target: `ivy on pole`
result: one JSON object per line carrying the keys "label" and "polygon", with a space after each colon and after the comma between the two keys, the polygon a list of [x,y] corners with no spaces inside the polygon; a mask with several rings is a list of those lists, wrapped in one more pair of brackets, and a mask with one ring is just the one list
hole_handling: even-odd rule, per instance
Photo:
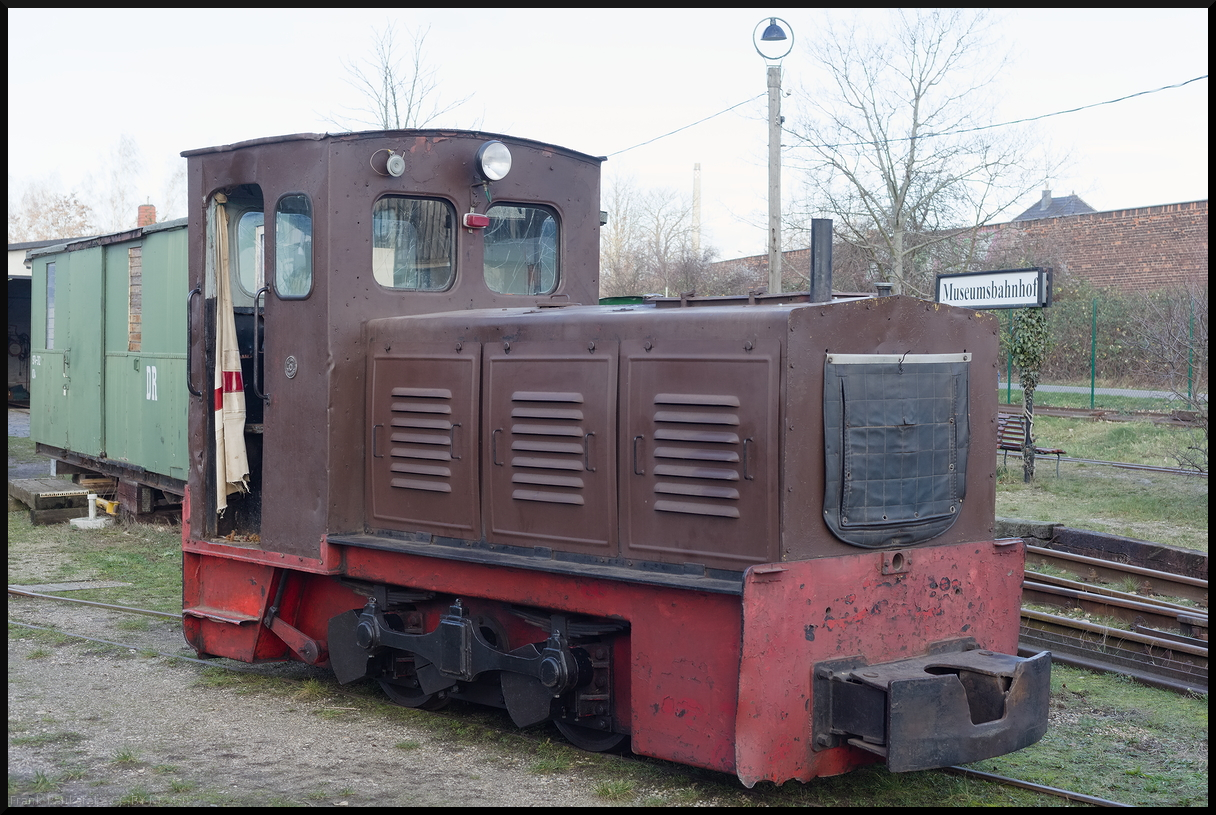
{"label": "ivy on pole", "polygon": [[1034,475],[1035,451],[1035,438],[1033,432],[1033,416],[1034,394],[1040,379],[1041,367],[1050,350],[1051,337],[1046,316],[1042,308],[1025,308],[1014,312],[1014,324],[1010,345],[1010,357],[1018,372],[1023,394],[1023,418],[1024,430],[1023,445],[1024,483],[1032,482]]}

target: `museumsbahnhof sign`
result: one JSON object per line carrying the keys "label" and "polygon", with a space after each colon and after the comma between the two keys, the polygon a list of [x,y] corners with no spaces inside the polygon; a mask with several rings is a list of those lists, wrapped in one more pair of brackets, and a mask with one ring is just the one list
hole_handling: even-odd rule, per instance
{"label": "museumsbahnhof sign", "polygon": [[1051,305],[1051,269],[1036,268],[1003,270],[951,275],[939,275],[936,279],[936,302],[976,309],[996,309],[1042,307]]}

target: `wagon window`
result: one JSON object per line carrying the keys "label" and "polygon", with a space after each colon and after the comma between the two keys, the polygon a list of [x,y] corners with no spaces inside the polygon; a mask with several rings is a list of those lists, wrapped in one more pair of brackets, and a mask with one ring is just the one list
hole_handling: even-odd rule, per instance
{"label": "wagon window", "polygon": [[239,218],[237,232],[238,281],[246,293],[252,295],[264,285],[264,214],[260,211],[245,211]]}
{"label": "wagon window", "polygon": [[312,287],[313,274],[311,205],[307,196],[301,194],[287,195],[278,202],[275,214],[275,284],[278,295],[282,298],[302,298],[308,295]]}
{"label": "wagon window", "polygon": [[56,264],[50,261],[46,265],[46,350],[54,350],[55,308],[55,282]]}
{"label": "wagon window", "polygon": [[128,249],[128,351],[133,352],[140,351],[142,346],[142,246],[133,246]]}
{"label": "wagon window", "polygon": [[484,240],[484,274],[487,285],[495,292],[509,294],[546,294],[555,290],[558,283],[558,226],[556,213],[548,207],[496,205],[487,210],[490,221]]}
{"label": "wagon window", "polygon": [[454,229],[454,211],[448,203],[439,200],[410,198],[402,196],[386,196],[375,203],[373,215],[373,276],[380,285],[393,289],[413,291],[439,291],[447,289],[453,281]]}

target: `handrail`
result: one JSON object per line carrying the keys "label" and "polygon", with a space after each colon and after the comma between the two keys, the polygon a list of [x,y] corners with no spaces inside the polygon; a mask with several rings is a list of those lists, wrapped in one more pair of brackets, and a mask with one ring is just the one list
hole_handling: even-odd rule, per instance
{"label": "handrail", "polygon": [[186,355],[187,373],[187,386],[190,393],[194,396],[203,397],[203,393],[194,387],[192,379],[193,363],[193,335],[191,303],[195,295],[202,295],[200,287],[196,287],[188,293],[187,304],[187,351]]}
{"label": "handrail", "polygon": [[264,314],[258,310],[258,300],[269,290],[270,286],[263,286],[253,295],[253,337],[252,341],[253,349],[252,359],[253,373],[253,389],[256,396],[265,402],[269,402],[269,398],[261,389],[261,378],[260,373],[264,367],[259,364],[262,352],[259,341],[259,315],[264,320]]}

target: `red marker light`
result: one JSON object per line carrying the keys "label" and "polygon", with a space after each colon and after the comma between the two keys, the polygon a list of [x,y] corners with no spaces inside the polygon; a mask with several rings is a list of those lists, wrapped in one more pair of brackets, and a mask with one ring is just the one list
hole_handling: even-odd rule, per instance
{"label": "red marker light", "polygon": [[471,229],[476,228],[485,228],[489,226],[490,220],[488,215],[470,212],[464,214],[463,219],[463,226]]}

